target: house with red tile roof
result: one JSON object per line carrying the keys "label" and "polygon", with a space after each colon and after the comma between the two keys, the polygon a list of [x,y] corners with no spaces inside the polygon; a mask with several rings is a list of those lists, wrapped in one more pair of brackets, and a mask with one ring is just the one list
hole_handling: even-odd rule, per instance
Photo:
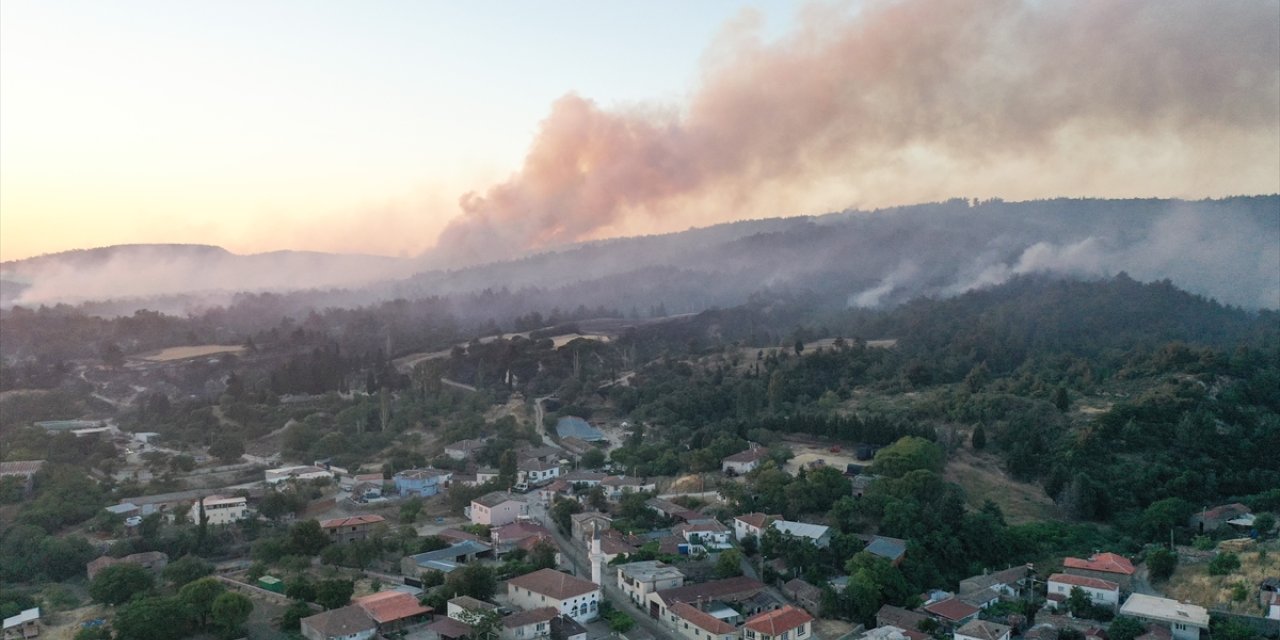
{"label": "house with red tile roof", "polygon": [[1064,573],[1081,576],[1097,578],[1117,583],[1123,591],[1128,592],[1135,569],[1131,561],[1124,557],[1114,553],[1106,552],[1093,555],[1087,559],[1068,557],[1063,560]]}
{"label": "house with red tile roof", "polygon": [[331,542],[337,544],[346,544],[352,542],[366,540],[373,529],[377,526],[385,523],[385,517],[378,515],[358,515],[350,517],[330,519],[321,521],[319,525],[329,536]]}
{"label": "house with red tile roof", "polygon": [[753,535],[759,538],[763,535],[763,531],[767,528],[772,521],[781,519],[781,515],[772,515],[756,512],[740,515],[735,517],[733,523],[734,535],[736,540],[740,541],[748,536]]}
{"label": "house with red tile roof", "polygon": [[1250,514],[1250,510],[1246,505],[1239,503],[1231,503],[1201,510],[1191,515],[1188,521],[1188,526],[1200,533],[1216,530],[1230,521]]}
{"label": "house with red tile roof", "polygon": [[553,607],[542,607],[535,609],[518,612],[505,616],[502,621],[501,639],[506,640],[529,640],[535,638],[545,638],[551,636],[551,622],[561,614]]}
{"label": "house with red tile roof", "polygon": [[586,580],[552,569],[544,569],[510,579],[507,583],[508,596],[514,605],[527,609],[551,607],[581,623],[592,621],[598,617],[601,594],[600,586]]}
{"label": "house with red tile roof", "polygon": [[956,630],[954,634],[954,640],[1010,640],[1012,629],[1008,626],[990,621],[980,620],[972,620]]}
{"label": "house with red tile roof", "polygon": [[790,605],[786,605],[778,609],[757,614],[747,619],[743,626],[743,637],[747,640],[785,640],[808,638],[812,635],[812,623],[814,619],[809,613],[797,607]]}
{"label": "house with red tile roof", "polygon": [[406,592],[388,590],[353,599],[353,604],[361,608],[375,623],[379,633],[384,634],[398,631],[412,625],[427,621],[430,617],[432,609],[419,603],[418,599]]}
{"label": "house with red tile roof", "polygon": [[922,609],[931,617],[947,625],[956,626],[962,625],[976,618],[981,609],[968,603],[956,597],[951,597],[940,601],[925,605]]}
{"label": "house with red tile roof", "polygon": [[757,468],[769,456],[769,450],[752,442],[747,450],[722,458],[722,472],[729,474],[742,475],[750,472]]}
{"label": "house with red tile roof", "polygon": [[737,640],[737,630],[735,626],[685,603],[677,603],[668,610],[668,621],[680,636],[692,640]]}

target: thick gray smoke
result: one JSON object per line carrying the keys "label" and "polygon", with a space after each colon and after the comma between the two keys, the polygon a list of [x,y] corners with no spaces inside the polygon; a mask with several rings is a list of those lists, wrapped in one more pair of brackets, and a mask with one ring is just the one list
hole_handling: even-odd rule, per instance
{"label": "thick gray smoke", "polygon": [[823,6],[808,7],[795,30],[777,42],[763,42],[750,16],[729,27],[708,54],[703,77],[686,106],[608,110],[575,94],[554,103],[520,170],[507,181],[461,199],[463,213],[442,232],[437,251],[457,263],[490,260],[616,232],[669,213],[706,220],[702,207],[722,207],[713,219],[740,218],[766,193],[775,216],[782,201],[799,211],[830,193],[827,205],[905,203],[961,194],[1023,198],[1063,196],[1204,196],[1280,192],[1280,1],[1247,2],[1066,0],[871,0],[848,10]]}

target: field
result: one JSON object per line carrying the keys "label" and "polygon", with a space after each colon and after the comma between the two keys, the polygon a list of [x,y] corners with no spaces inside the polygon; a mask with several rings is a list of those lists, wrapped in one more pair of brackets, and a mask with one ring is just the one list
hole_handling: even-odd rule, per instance
{"label": "field", "polygon": [[168,362],[227,353],[238,354],[244,351],[244,346],[228,345],[200,345],[196,346],[173,347],[164,349],[155,353],[137,356],[137,359],[149,362]]}
{"label": "field", "polygon": [[858,462],[853,452],[846,449],[838,453],[831,453],[828,447],[804,444],[786,440],[785,445],[790,448],[794,456],[785,464],[785,470],[792,475],[796,474],[801,466],[807,466],[821,459],[825,465],[834,467],[843,474],[848,464],[855,463],[866,465],[871,461]]}
{"label": "field", "polygon": [[964,489],[967,506],[977,509],[988,499],[999,505],[1009,523],[1018,524],[1041,520],[1056,520],[1062,517],[1057,507],[1038,485],[1014,481],[1001,470],[998,459],[994,456],[975,453],[968,448],[962,447],[954,452],[946,467],[944,476],[947,480],[958,484]]}
{"label": "field", "polygon": [[[1237,554],[1241,562],[1241,568],[1227,576],[1209,576],[1207,561],[1194,563],[1180,562],[1176,571],[1167,583],[1155,585],[1157,589],[1163,590],[1166,596],[1212,608],[1228,609],[1237,613],[1260,615],[1260,609],[1257,604],[1257,586],[1265,578],[1280,575],[1280,544],[1272,541],[1266,544],[1267,558],[1261,560],[1257,545],[1250,545],[1249,550]],[[1240,602],[1232,601],[1233,586],[1241,582],[1247,590],[1246,598]]]}

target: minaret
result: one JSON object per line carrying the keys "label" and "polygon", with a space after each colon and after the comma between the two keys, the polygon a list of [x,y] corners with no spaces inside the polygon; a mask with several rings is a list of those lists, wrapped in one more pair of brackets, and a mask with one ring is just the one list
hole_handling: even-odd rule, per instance
{"label": "minaret", "polygon": [[601,550],[600,536],[598,522],[593,525],[593,530],[590,553],[590,557],[592,577],[591,579],[594,584],[602,587],[602,579],[604,555]]}

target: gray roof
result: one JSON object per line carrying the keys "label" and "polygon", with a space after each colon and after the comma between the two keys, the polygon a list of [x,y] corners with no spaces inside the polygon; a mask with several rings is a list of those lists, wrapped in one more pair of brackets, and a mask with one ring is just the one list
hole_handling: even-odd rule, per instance
{"label": "gray roof", "polygon": [[875,555],[886,558],[890,560],[896,560],[905,554],[906,548],[905,541],[893,538],[878,536],[869,543],[864,550]]}
{"label": "gray roof", "polygon": [[658,561],[642,561],[618,565],[617,569],[622,575],[644,582],[678,577],[683,578],[684,574],[677,568]]}
{"label": "gray roof", "polygon": [[362,608],[356,605],[349,605],[333,610],[324,612],[302,619],[301,623],[314,629],[326,638],[340,638],[376,629],[376,624]]}
{"label": "gray roof", "polygon": [[469,540],[465,540],[453,544],[447,548],[430,551],[411,556],[417,565],[426,567],[430,563],[434,562],[441,563],[453,563],[457,558],[492,551],[492,546]]}
{"label": "gray roof", "polygon": [[495,507],[507,501],[513,501],[522,503],[526,501],[521,497],[511,493],[502,491],[496,491],[484,495],[474,499],[473,502],[489,508]]}
{"label": "gray roof", "polygon": [[780,520],[772,521],[772,527],[783,533],[799,537],[814,539],[818,539],[827,534],[829,530],[828,526],[809,523]]}

